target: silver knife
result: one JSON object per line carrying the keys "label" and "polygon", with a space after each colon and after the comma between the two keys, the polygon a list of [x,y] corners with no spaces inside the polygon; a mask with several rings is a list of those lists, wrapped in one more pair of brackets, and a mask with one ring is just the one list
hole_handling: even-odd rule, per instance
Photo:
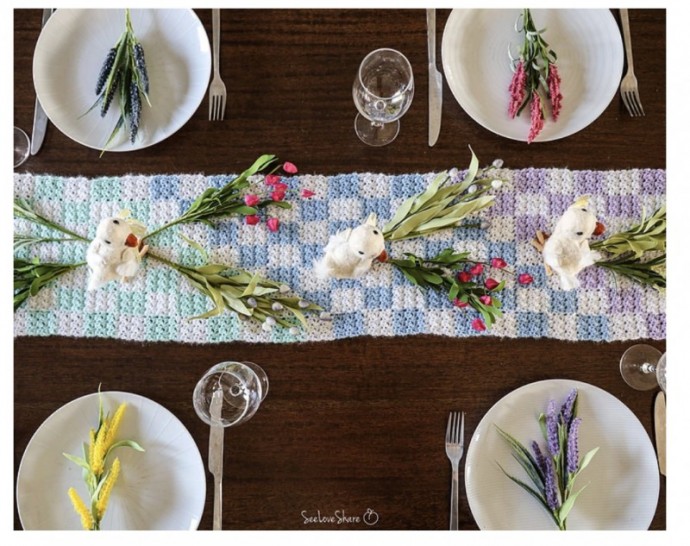
{"label": "silver knife", "polygon": [[431,148],[436,142],[440,133],[442,106],[442,97],[443,77],[436,67],[436,18],[435,9],[426,9],[427,19],[428,57],[429,84],[428,86],[429,104],[429,121],[428,144]]}
{"label": "silver knife", "polygon": [[213,530],[222,530],[222,489],[223,467],[223,450],[224,428],[221,422],[221,413],[223,401],[223,392],[220,387],[213,392],[210,408],[211,424],[209,440],[209,469],[214,477],[214,497],[213,520]]}
{"label": "silver knife", "polygon": [[666,410],[665,395],[663,392],[659,392],[655,400],[654,414],[655,418],[655,432],[657,453],[660,473],[665,476],[666,474]]}
{"label": "silver knife", "polygon": [[[40,103],[40,102],[37,96],[35,103],[35,108],[33,126],[31,137],[31,143],[30,154],[35,155],[41,147],[43,142],[47,126],[47,116]],[[52,14],[55,9],[49,8],[43,9],[42,27],[44,26]]]}

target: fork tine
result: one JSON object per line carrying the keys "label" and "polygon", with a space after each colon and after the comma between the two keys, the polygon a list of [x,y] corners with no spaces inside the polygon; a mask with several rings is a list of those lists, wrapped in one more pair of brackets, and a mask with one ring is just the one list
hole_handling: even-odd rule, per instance
{"label": "fork tine", "polygon": [[464,447],[464,423],[465,415],[464,410],[461,415],[462,415],[461,419],[460,430],[459,444]]}
{"label": "fork tine", "polygon": [[447,425],[446,436],[446,442],[449,442],[448,443],[452,441],[451,435],[452,427],[451,429],[452,425],[453,412],[450,412]]}
{"label": "fork tine", "polygon": [[633,99],[633,103],[637,111],[639,116],[643,116],[645,115],[639,96],[639,94],[636,90],[632,95]]}

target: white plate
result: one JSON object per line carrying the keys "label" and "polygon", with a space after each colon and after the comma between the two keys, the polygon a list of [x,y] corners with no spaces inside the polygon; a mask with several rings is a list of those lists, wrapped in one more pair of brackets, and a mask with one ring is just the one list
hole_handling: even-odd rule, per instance
{"label": "white plate", "polygon": [[[103,62],[110,48],[114,47],[125,27],[125,10],[83,9],[57,9],[43,28],[36,45],[33,64],[33,77],[37,95],[51,122],[68,137],[88,147],[99,149],[103,148],[119,117],[119,109],[115,99],[104,119],[100,117],[100,110],[96,108],[83,117],[96,100],[95,85]],[[130,143],[128,131],[121,129],[119,138],[109,145],[109,151],[132,151],[156,144],[174,133],[187,122],[200,105],[208,87],[211,69],[210,48],[207,33],[195,13],[188,9],[144,9],[130,11],[135,34],[143,46],[150,83],[150,107],[143,105],[139,135],[134,144]]]}
{"label": "white plate", "polygon": [[[117,438],[137,440],[146,451],[142,453],[129,448],[118,448],[116,452],[121,462],[121,473],[113,490],[102,524],[102,530],[192,530],[197,528],[204,508],[206,489],[206,480],[204,466],[196,444],[184,425],[169,411],[157,403],[136,394],[112,391],[102,393],[104,410],[113,413],[121,402],[128,403]],[[99,401],[95,393],[74,400],[54,412],[38,429],[28,444],[20,465],[17,480],[17,500],[19,516],[25,530],[79,530],[82,526],[67,494],[69,488],[74,486],[82,499],[87,498],[87,491],[81,476],[81,469],[63,456],[63,452],[81,456],[83,442],[88,441],[89,430],[97,425]]]}
{"label": "white plate", "polygon": [[[530,126],[528,109],[513,120],[508,115],[509,94],[508,89],[512,76],[508,49],[515,58],[523,37],[513,29],[521,9],[455,9],[451,13],[445,26],[442,43],[442,59],[446,80],[457,101],[470,117],[487,129],[501,136],[526,142]],[[621,37],[616,22],[609,10],[533,9],[532,13],[538,28],[546,28],[544,38],[557,55],[563,97],[562,110],[557,123],[549,117],[535,142],[560,139],[578,132],[597,119],[610,103],[620,84],[623,66],[623,49]]]}
{"label": "white plate", "polygon": [[535,439],[544,448],[543,438],[537,419],[540,412],[545,412],[549,400],[554,399],[560,405],[573,387],[579,392],[578,415],[582,417],[579,446],[581,455],[599,445],[599,450],[590,464],[577,478],[576,488],[588,484],[579,497],[567,520],[569,530],[615,530],[648,529],[655,513],[659,494],[659,475],[655,452],[646,431],[633,413],[615,397],[600,388],[581,382],[566,380],[546,380],[524,386],[503,397],[485,415],[471,438],[465,468],[465,484],[470,508],[477,524],[482,530],[525,530],[556,529],[553,521],[537,501],[502,473],[497,462],[511,475],[530,482],[511,454],[511,450],[495,429],[495,424],[527,446]]}

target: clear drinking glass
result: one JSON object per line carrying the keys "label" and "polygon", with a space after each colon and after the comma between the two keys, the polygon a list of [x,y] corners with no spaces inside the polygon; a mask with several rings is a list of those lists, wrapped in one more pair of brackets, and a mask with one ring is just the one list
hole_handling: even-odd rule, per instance
{"label": "clear drinking glass", "polygon": [[353,100],[359,112],[355,120],[355,131],[360,140],[371,146],[382,146],[390,143],[397,137],[400,125],[399,120],[408,110],[414,95],[414,81],[412,68],[407,58],[396,49],[382,48],[370,52],[360,64],[353,86]]}
{"label": "clear drinking glass", "polygon": [[206,424],[211,425],[210,405],[214,392],[220,389],[223,394],[223,401],[220,420],[224,427],[234,426],[246,422],[254,415],[268,392],[268,379],[263,369],[254,363],[229,361],[217,364],[208,370],[196,385],[193,395],[193,405],[198,415]]}
{"label": "clear drinking glass", "polygon": [[25,162],[29,155],[30,151],[30,140],[27,134],[21,129],[15,126],[14,129],[14,169]]}
{"label": "clear drinking glass", "polygon": [[641,344],[631,346],[626,350],[621,359],[620,364],[620,371],[623,379],[629,386],[637,390],[650,390],[654,388],[658,385],[665,393],[666,389],[666,354],[649,345]]}

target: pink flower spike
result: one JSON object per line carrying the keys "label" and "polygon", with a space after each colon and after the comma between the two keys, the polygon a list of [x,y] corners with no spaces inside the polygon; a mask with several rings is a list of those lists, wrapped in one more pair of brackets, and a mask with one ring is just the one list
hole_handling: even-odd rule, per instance
{"label": "pink flower spike", "polygon": [[474,276],[481,275],[484,269],[483,264],[477,263],[468,271]]}
{"label": "pink flower spike", "polygon": [[544,127],[544,118],[540,95],[535,91],[532,95],[532,100],[530,108],[531,120],[531,125],[527,140],[528,144],[534,141]]}
{"label": "pink flower spike", "polygon": [[283,169],[286,173],[291,174],[296,174],[298,171],[297,167],[292,163],[286,161],[283,165]]}
{"label": "pink flower spike", "polygon": [[481,318],[477,318],[472,321],[471,325],[474,330],[479,332],[487,330],[486,329],[486,327],[484,323]]}
{"label": "pink flower spike", "polygon": [[486,295],[483,295],[479,297],[480,302],[484,304],[485,305],[491,305],[492,300],[490,296]]}
{"label": "pink flower spike", "polygon": [[492,268],[501,269],[507,267],[507,263],[501,258],[492,258],[490,263]]}
{"label": "pink flower spike", "polygon": [[453,302],[453,305],[459,308],[464,308],[468,307],[469,304],[466,302],[461,301],[459,298],[455,298]]}
{"label": "pink flower spike", "polygon": [[494,290],[500,283],[494,279],[492,278],[488,278],[484,283],[485,287],[489,290]]}
{"label": "pink flower spike", "polygon": [[472,278],[472,276],[469,272],[465,271],[461,271],[463,272],[458,273],[457,277],[459,281],[463,283],[467,283],[471,282]]}
{"label": "pink flower spike", "polygon": [[557,121],[561,109],[561,105],[563,97],[560,89],[561,79],[556,64],[549,64],[549,74],[547,82],[549,89],[549,97],[551,102],[552,116],[554,121]]}
{"label": "pink flower spike", "polygon": [[268,229],[272,232],[274,232],[278,231],[280,224],[279,219],[275,217],[270,217],[267,221],[267,225]]}
{"label": "pink flower spike", "polygon": [[250,207],[254,207],[256,205],[260,202],[260,200],[258,196],[254,194],[247,194],[249,195],[245,195],[244,200],[245,204]]}
{"label": "pink flower spike", "polygon": [[514,118],[525,99],[525,93],[526,75],[523,62],[521,60],[517,65],[510,84],[509,89],[510,94],[509,113],[510,117]]}
{"label": "pink flower spike", "polygon": [[280,176],[273,174],[267,174],[265,178],[265,183],[270,186],[274,186],[275,184],[280,182]]}
{"label": "pink flower spike", "polygon": [[314,196],[315,194],[314,192],[308,189],[303,189],[301,192],[301,196],[304,198],[309,198]]}
{"label": "pink flower spike", "polygon": [[276,190],[270,193],[272,201],[282,201],[285,197],[285,192],[281,190]]}
{"label": "pink flower spike", "polygon": [[518,276],[518,282],[523,285],[528,285],[532,283],[533,282],[533,278],[530,274],[526,273],[523,273]]}
{"label": "pink flower spike", "polygon": [[245,223],[248,225],[254,225],[259,224],[260,220],[259,216],[255,215],[248,215],[246,216],[245,217]]}

